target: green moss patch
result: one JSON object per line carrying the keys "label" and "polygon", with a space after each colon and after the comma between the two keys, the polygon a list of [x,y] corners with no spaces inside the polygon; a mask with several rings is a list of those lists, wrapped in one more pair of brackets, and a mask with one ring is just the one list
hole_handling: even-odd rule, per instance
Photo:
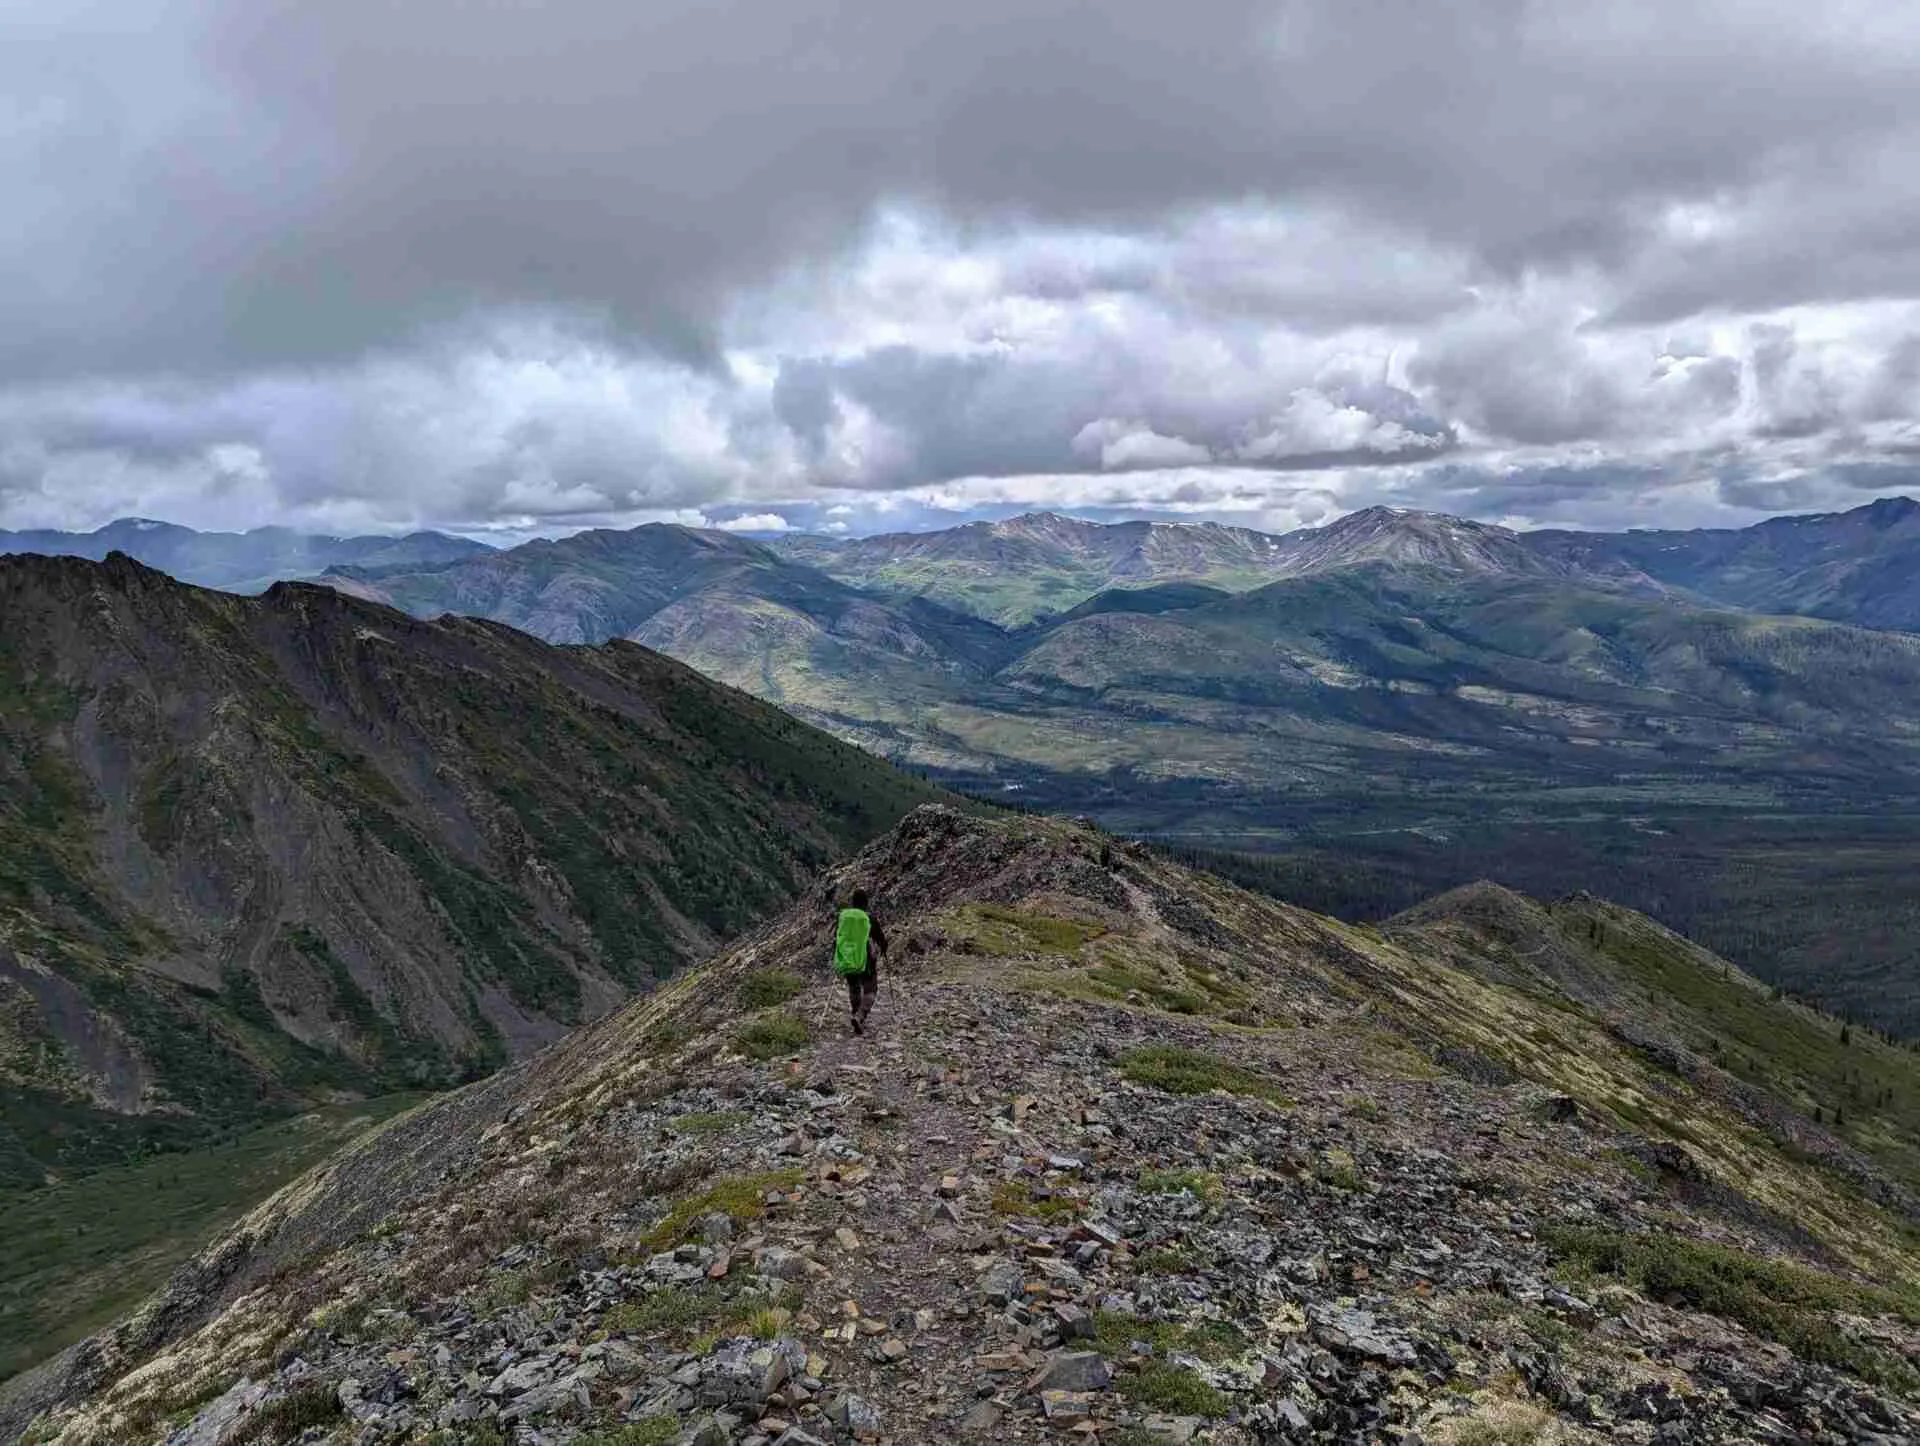
{"label": "green moss patch", "polygon": [[1282,1105],[1291,1103],[1274,1082],[1257,1072],[1206,1053],[1177,1046],[1149,1046],[1129,1052],[1121,1060],[1121,1074],[1130,1081],[1178,1095],[1196,1095],[1219,1091],[1262,1099]]}
{"label": "green moss patch", "polygon": [[685,1241],[702,1218],[715,1213],[725,1214],[737,1224],[759,1218],[766,1210],[765,1196],[770,1192],[792,1190],[800,1181],[803,1173],[799,1170],[789,1169],[718,1178],[704,1191],[676,1202],[665,1218],[649,1232],[641,1246],[649,1255],[669,1249]]}
{"label": "green moss patch", "polygon": [[310,1428],[328,1426],[340,1418],[343,1412],[336,1390],[326,1384],[302,1388],[264,1406],[250,1416],[236,1433],[226,1438],[230,1446],[272,1446],[297,1440]]}
{"label": "green moss patch", "polygon": [[1229,1322],[1212,1320],[1186,1323],[1147,1319],[1121,1311],[1099,1310],[1094,1314],[1095,1346],[1104,1354],[1118,1358],[1127,1357],[1136,1342],[1146,1344],[1159,1357],[1178,1351],[1208,1361],[1225,1361],[1245,1354],[1252,1344],[1240,1330]]}
{"label": "green moss patch", "polygon": [[575,1438],[574,1446],[669,1446],[678,1438],[681,1428],[677,1417],[670,1415],[655,1415],[637,1422],[582,1436]]}
{"label": "green moss patch", "polygon": [[1107,932],[1102,926],[993,903],[969,903],[955,912],[947,921],[949,932],[969,943],[974,952],[999,957],[1027,954],[1074,954],[1085,944]]}
{"label": "green moss patch", "polygon": [[1178,1415],[1190,1415],[1213,1418],[1225,1415],[1231,1407],[1230,1398],[1189,1369],[1154,1359],[1138,1369],[1121,1375],[1117,1386],[1122,1397],[1134,1405]]}
{"label": "green moss patch", "polygon": [[1201,1200],[1213,1200],[1220,1193],[1221,1183],[1217,1175],[1194,1169],[1148,1169],[1141,1170],[1138,1183],[1141,1190],[1150,1194],[1168,1194],[1189,1193]]}
{"label": "green moss patch", "polygon": [[1085,1210],[1085,1202],[1074,1196],[1058,1193],[1040,1193],[1021,1181],[1002,1181],[994,1190],[990,1206],[996,1214],[1049,1219],[1076,1217]]}

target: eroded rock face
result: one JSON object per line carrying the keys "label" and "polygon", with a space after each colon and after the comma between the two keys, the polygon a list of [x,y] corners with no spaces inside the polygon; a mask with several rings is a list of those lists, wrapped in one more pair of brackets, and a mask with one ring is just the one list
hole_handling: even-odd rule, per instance
{"label": "eroded rock face", "polygon": [[[1920,1413],[1887,1386],[1920,1339],[1866,1276],[1912,1268],[1893,1221],[1857,1199],[1834,1217],[1829,1174],[1781,1153],[1740,1212],[1715,1204],[1758,1143],[1708,1091],[1691,1098],[1685,1172],[1648,1167],[1649,1103],[1627,1130],[1607,1112],[1613,1090],[1658,1102],[1653,1064],[1606,1051],[1606,1021],[1236,891],[1061,825],[983,822],[939,810],[916,815],[792,916],[652,1001],[427,1114],[412,1134],[340,1165],[231,1252],[225,1287],[177,1300],[173,1327],[97,1343],[90,1380],[41,1430],[67,1444],[162,1440],[161,1391],[219,1392],[186,1427],[212,1445],[297,1393],[330,1393],[358,1443],[418,1442],[434,1429],[550,1446],[631,1425],[677,1443],[1040,1441],[1094,1437],[1224,1443],[1496,1440],[1677,1442],[1906,1440],[1920,1432]],[[1654,1239],[1786,1260],[1817,1225],[1829,1284],[1847,1305],[1819,1316],[1856,1368],[1805,1359],[1673,1289],[1650,1299],[1622,1272],[1563,1280],[1569,1226],[1615,1249]],[[845,993],[819,964],[830,898],[857,880],[916,951],[901,951],[865,1038],[845,1032]],[[805,1026],[785,1056],[754,1058],[770,1014],[739,1003],[741,982],[776,968],[814,981],[778,1012]],[[379,1216],[344,1234],[314,1225],[358,1186],[384,1201]],[[1437,1067],[1447,1046],[1505,1059],[1513,1084]],[[1533,1049],[1529,1029],[1566,1033],[1565,1058]],[[1798,1202],[1793,1231],[1767,1224]]]}

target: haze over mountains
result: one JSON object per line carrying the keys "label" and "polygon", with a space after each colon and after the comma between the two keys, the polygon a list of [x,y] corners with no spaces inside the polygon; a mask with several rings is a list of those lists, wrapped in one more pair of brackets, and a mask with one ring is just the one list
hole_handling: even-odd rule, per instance
{"label": "haze over mountains", "polygon": [[102,559],[117,550],[186,582],[238,592],[259,592],[275,581],[312,577],[340,564],[377,567],[426,565],[463,560],[492,551],[484,544],[427,530],[399,536],[370,535],[345,537],[301,532],[281,527],[259,527],[243,533],[205,532],[144,518],[122,518],[86,533],[51,530],[0,531],[0,555],[24,553]]}

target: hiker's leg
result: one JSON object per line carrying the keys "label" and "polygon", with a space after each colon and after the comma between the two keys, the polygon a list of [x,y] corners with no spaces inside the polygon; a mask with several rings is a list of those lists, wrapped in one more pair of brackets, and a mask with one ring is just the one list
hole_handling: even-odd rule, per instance
{"label": "hiker's leg", "polygon": [[848,989],[850,1012],[858,1016],[862,1000],[863,983],[866,976],[862,974],[849,974],[844,977]]}
{"label": "hiker's leg", "polygon": [[877,979],[878,961],[870,958],[867,970],[859,976],[861,997],[856,1009],[859,1018],[863,1023],[870,1013],[877,996],[878,986]]}

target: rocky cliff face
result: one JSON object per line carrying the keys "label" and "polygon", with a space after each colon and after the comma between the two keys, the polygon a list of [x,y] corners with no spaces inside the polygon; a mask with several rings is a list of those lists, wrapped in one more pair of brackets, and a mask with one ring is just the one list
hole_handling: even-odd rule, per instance
{"label": "rocky cliff face", "polygon": [[[436,1103],[271,1201],[133,1320],[11,1389],[6,1411],[39,1442],[436,1441],[751,1443],[1103,1440],[1540,1442],[1895,1441],[1920,1431],[1912,1132],[1886,1104],[1839,1131],[1818,1119],[1813,1034],[1901,1093],[1920,1086],[1911,1055],[1798,1009],[1638,917],[1586,899],[1549,907],[1482,892],[1441,903],[1382,934],[1258,899],[1075,825],[986,821],[925,808],[733,951],[506,1073]],[[896,945],[870,1035],[847,1035],[842,992],[823,964],[833,897],[857,883],[869,889]],[[1736,1050],[1789,1038],[1763,1088],[1701,1040],[1725,1021],[1722,985],[1766,1024]],[[1658,1038],[1636,1040],[1634,999],[1657,998]]]}
{"label": "rocky cliff face", "polygon": [[785,904],[815,870],[888,826],[931,791],[768,707],[631,644],[560,650],[498,625],[459,620],[428,623],[318,587],[281,584],[257,600],[192,589],[119,556],[102,563],[30,557],[0,559],[0,1112],[9,1173],[110,1157],[140,1132],[169,1139],[317,1094],[450,1079],[525,1054],[616,1004]]}

